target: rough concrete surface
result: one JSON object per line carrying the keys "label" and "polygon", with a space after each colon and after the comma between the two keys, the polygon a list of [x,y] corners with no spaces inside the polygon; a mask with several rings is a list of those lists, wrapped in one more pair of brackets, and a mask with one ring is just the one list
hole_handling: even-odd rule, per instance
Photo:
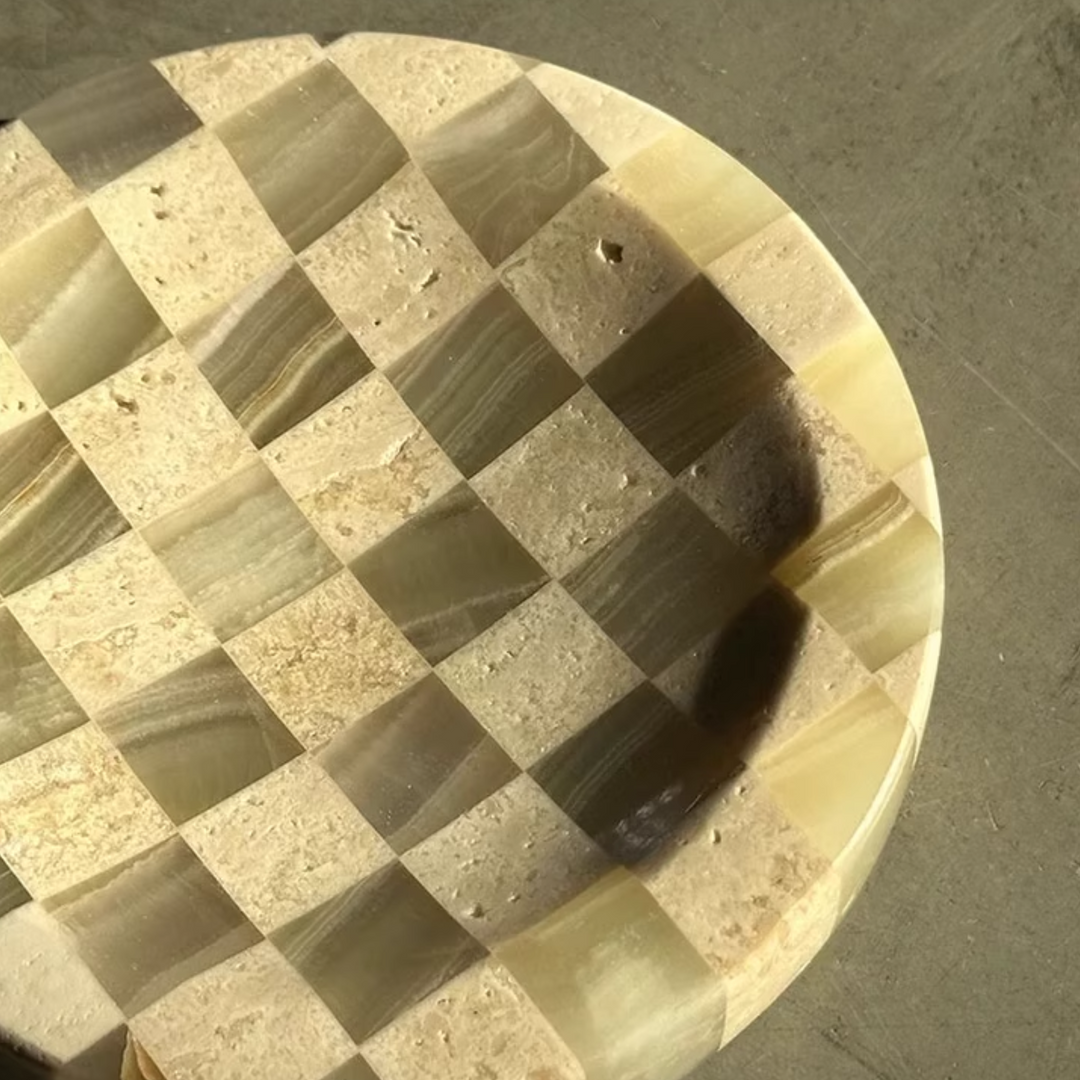
{"label": "rough concrete surface", "polygon": [[943,666],[924,751],[895,833],[864,895],[832,942],[785,997],[727,1050],[697,1070],[693,1080],[1015,1080],[1080,1078],[1080,469],[1080,0],[673,0],[664,6],[643,0],[322,0],[253,0],[233,5],[201,0],[0,0],[0,116],[13,116],[51,91],[132,58],[157,56],[221,40],[295,31],[392,30],[457,37],[543,57],[605,80],[664,108],[732,151],[768,181],[818,230],[880,318],[896,347],[922,412],[939,470],[947,532],[949,593]]}

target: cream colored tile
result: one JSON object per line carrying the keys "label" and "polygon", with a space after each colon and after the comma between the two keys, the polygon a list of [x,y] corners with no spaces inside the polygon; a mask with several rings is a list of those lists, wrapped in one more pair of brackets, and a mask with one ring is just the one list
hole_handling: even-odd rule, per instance
{"label": "cream colored tile", "polygon": [[318,746],[425,675],[430,668],[348,571],[343,571],[233,639],[226,646],[232,658],[294,734],[308,749]]}
{"label": "cream colored tile", "polygon": [[890,697],[907,716],[920,742],[926,726],[941,652],[942,632],[938,630],[907,650],[876,673],[876,678]]}
{"label": "cream colored tile", "polygon": [[170,328],[175,332],[211,310],[289,255],[289,250],[243,178],[230,155],[210,131],[202,129],[97,192],[90,202],[95,216],[121,258]]}
{"label": "cream colored tile", "polygon": [[532,1078],[536,1080],[586,1080],[582,1067],[509,972],[500,963],[489,959],[466,972],[395,1020],[363,1045],[364,1054],[384,1080],[477,1080],[481,1077]]}
{"label": "cream colored tile", "polygon": [[271,444],[264,452],[269,464],[337,554],[346,561],[356,557],[460,482],[460,474],[381,374],[374,373]]}
{"label": "cream colored tile", "polygon": [[104,871],[171,835],[173,825],[144,789],[120,755],[93,724],[88,724],[0,766],[0,853],[34,896],[40,900]]}
{"label": "cream colored tile", "polygon": [[8,599],[9,608],[79,701],[91,714],[148,684],[216,646],[217,640],[138,534],[129,532]]}
{"label": "cream colored tile", "polygon": [[301,254],[300,263],[377,367],[385,368],[463,309],[493,282],[494,273],[417,167],[410,162],[355,212]]}
{"label": "cream colored tile", "polygon": [[391,859],[394,854],[330,778],[306,754],[285,765],[184,825],[181,831],[195,852],[259,929],[266,934],[347,888]]}
{"label": "cream colored tile", "polygon": [[169,1080],[318,1080],[354,1055],[355,1046],[317,995],[268,942],[263,942],[187,981],[132,1019],[131,1029]]}
{"label": "cream colored tile", "polygon": [[553,582],[438,666],[439,674],[462,702],[523,768],[588,724],[642,681],[644,676],[559,585]]}
{"label": "cream colored tile", "polygon": [[928,453],[894,475],[891,479],[939,533],[943,533],[943,525],[937,484],[933,463]]}
{"label": "cream colored tile", "polygon": [[314,39],[304,34],[220,45],[179,54],[155,61],[154,65],[206,123],[215,123],[236,112],[319,61],[322,53]]}
{"label": "cream colored tile", "polygon": [[553,576],[560,577],[584,561],[590,554],[629,526],[665,494],[672,484],[666,474],[590,390],[585,388],[472,480],[475,489],[507,526]]}
{"label": "cream colored tile", "polygon": [[44,411],[46,407],[32,383],[2,341],[0,341],[0,434],[13,428]]}
{"label": "cream colored tile", "polygon": [[129,520],[138,527],[174,509],[197,492],[209,487],[257,459],[248,437],[176,340],[171,341],[55,410],[56,419]]}

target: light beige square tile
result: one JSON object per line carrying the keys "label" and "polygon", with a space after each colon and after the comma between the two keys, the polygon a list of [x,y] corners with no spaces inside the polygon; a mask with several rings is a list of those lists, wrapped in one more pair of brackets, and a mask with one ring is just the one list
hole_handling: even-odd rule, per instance
{"label": "light beige square tile", "polygon": [[642,681],[643,674],[558,584],[553,582],[438,666],[439,675],[523,769],[580,730]]}
{"label": "light beige square tile", "polygon": [[4,343],[0,340],[0,434],[45,411],[45,404],[27,376]]}
{"label": "light beige square tile", "polygon": [[198,616],[142,538],[131,531],[10,598],[7,605],[86,710],[91,714],[177,668],[218,644],[211,630]]}
{"label": "light beige square tile", "polygon": [[202,129],[97,192],[90,201],[95,217],[141,288],[174,332],[206,313],[289,255],[289,250],[223,146],[209,130]]}
{"label": "light beige square tile", "polygon": [[0,853],[36,899],[45,898],[111,867],[171,835],[172,823],[152,799],[116,750],[93,724],[88,724],[0,766]]}
{"label": "light beige square tile", "polygon": [[672,487],[667,474],[616,419],[591,390],[584,389],[473,479],[474,488],[510,529],[553,576],[560,577],[584,561],[594,551],[628,527]]}
{"label": "light beige square tile", "polygon": [[938,629],[921,642],[913,646],[878,671],[876,677],[886,692],[907,716],[919,740],[921,741],[928,717],[942,648],[942,632]]}
{"label": "light beige square tile", "polygon": [[362,206],[307,249],[300,257],[302,266],[377,367],[385,368],[463,309],[495,280],[492,270],[417,167],[410,162]]}
{"label": "light beige square tile", "polygon": [[318,747],[343,729],[424,676],[430,668],[349,572],[343,571],[230,641],[227,648],[232,658],[294,734],[308,748]]}
{"label": "light beige square tile", "polygon": [[461,475],[382,375],[374,373],[271,444],[264,452],[271,467],[340,558],[347,561],[356,557],[448,491],[461,479]]}
{"label": "light beige square tile", "polygon": [[393,857],[392,851],[327,774],[306,754],[285,765],[184,825],[181,831],[195,852],[259,929],[266,934],[354,884]]}
{"label": "light beige square tile", "polygon": [[364,1053],[384,1080],[477,1080],[481,1077],[532,1077],[536,1080],[586,1080],[582,1067],[511,974],[499,962],[489,959],[474,967],[409,1010],[364,1044]]}
{"label": "light beige square tile", "polygon": [[178,342],[171,341],[55,410],[56,419],[129,520],[138,527],[176,508],[193,494],[218,482],[257,458],[248,437]]}
{"label": "light beige square tile", "polygon": [[318,997],[269,942],[263,942],[187,981],[132,1019],[131,1029],[169,1080],[319,1080],[355,1054],[354,1044]]}

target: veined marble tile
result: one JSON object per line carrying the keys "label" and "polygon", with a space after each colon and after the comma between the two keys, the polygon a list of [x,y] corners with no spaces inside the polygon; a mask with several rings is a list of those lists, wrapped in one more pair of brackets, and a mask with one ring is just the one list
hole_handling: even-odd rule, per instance
{"label": "veined marble tile", "polygon": [[450,490],[462,477],[382,375],[375,372],[266,448],[265,455],[270,465],[337,554],[346,561],[356,557]]}
{"label": "veined marble tile", "polygon": [[401,395],[465,476],[473,476],[581,388],[581,381],[502,287],[496,286],[390,368],[387,374]]}
{"label": "veined marble tile", "polygon": [[24,122],[83,191],[94,191],[162,151],[199,128],[199,118],[150,63],[138,63],[107,72],[54,94],[24,114]]}
{"label": "veined marble tile", "polygon": [[299,267],[290,259],[236,295],[228,303],[181,334],[181,341],[223,401],[239,421],[257,447],[263,447],[348,389],[373,368],[370,362]]}
{"label": "veined marble tile", "polygon": [[36,899],[46,898],[120,862],[171,835],[172,826],[116,750],[93,724],[87,724],[0,766],[0,854]]}
{"label": "veined marble tile", "polygon": [[0,435],[45,411],[46,406],[33,384],[4,343],[0,340]]}
{"label": "veined marble tile", "polygon": [[[99,723],[129,764],[171,818],[179,824],[204,811],[299,755],[302,748],[222,650],[216,649],[193,660],[99,714]],[[176,761],[185,761],[185,769],[176,769]]]}
{"label": "veined marble tile", "polygon": [[71,694],[7,608],[0,608],[0,763],[8,761],[86,723],[86,716]]}
{"label": "veined marble tile", "polygon": [[261,936],[180,837],[174,837],[52,898],[46,906],[74,938],[80,955],[112,997],[129,1016],[145,1008],[197,973],[255,943]]}
{"label": "veined marble tile", "polygon": [[169,334],[90,213],[82,209],[35,235],[0,257],[0,333],[47,404],[58,405],[163,343]]}
{"label": "veined marble tile", "polygon": [[349,798],[397,851],[403,852],[434,833],[514,778],[519,771],[505,752],[433,673],[341,732],[318,755],[318,759]]}
{"label": "veined marble tile", "polygon": [[360,1042],[387,1024],[391,1019],[481,959],[483,950],[400,864],[395,862],[271,935],[271,939],[320,996],[355,1041]]}
{"label": "veined marble tile", "polygon": [[262,463],[257,461],[144,528],[144,537],[199,612],[223,639],[235,636],[331,576],[340,566],[306,519]]}
{"label": "veined marble tile", "polygon": [[18,879],[12,869],[0,858],[0,919],[12,911],[30,902],[31,898],[30,894]]}
{"label": "veined marble tile", "polygon": [[174,339],[56,409],[56,419],[129,520],[137,527],[177,508],[192,495],[221,481],[257,457],[244,433],[179,344]]}
{"label": "veined marble tile", "polygon": [[473,1080],[477,1077],[534,1077],[546,1080],[585,1080],[585,1073],[571,1052],[506,968],[490,959],[463,974],[414,1007],[364,1044],[364,1051],[385,1080],[427,1080],[434,1075],[444,1080]]}
{"label": "veined marble tile", "polygon": [[611,866],[603,851],[562,812],[530,777],[523,774],[402,856],[405,865],[437,900],[479,940],[490,947],[528,928],[586,889]]}
{"label": "veined marble tile", "polygon": [[408,155],[386,123],[334,64],[325,60],[294,76],[215,128],[276,225],[294,251],[302,251],[360,205],[407,162]]}
{"label": "veined marble tile", "polygon": [[586,560],[599,546],[628,527],[672,487],[669,477],[621,425],[587,387],[548,417],[472,480],[473,487],[519,540],[523,542],[553,576],[560,577]]}
{"label": "veined marble tile", "polygon": [[944,532],[934,465],[928,453],[894,474],[892,480],[921,514],[928,519],[939,534]]}
{"label": "veined marble tile", "polygon": [[563,118],[527,79],[521,77],[472,105],[424,137],[415,145],[415,158],[454,215],[492,265],[498,265],[605,169],[604,164]]}
{"label": "veined marble tile", "polygon": [[522,767],[527,767],[593,720],[643,680],[642,674],[557,583],[551,583],[438,666],[440,676]]}

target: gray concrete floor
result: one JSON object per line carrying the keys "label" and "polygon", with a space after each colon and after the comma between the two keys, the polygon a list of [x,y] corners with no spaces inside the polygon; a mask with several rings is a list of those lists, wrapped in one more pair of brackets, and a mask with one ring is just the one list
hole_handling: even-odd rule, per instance
{"label": "gray concrete floor", "polygon": [[13,116],[53,90],[130,58],[155,56],[226,39],[305,30],[386,29],[464,38],[543,57],[605,80],[662,107],[731,150],[778,190],[819,232],[880,318],[896,346],[924,418],[939,470],[947,529],[949,597],[943,667],[923,755],[893,838],[865,894],[832,942],[785,997],[726,1051],[697,1070],[693,1080],[1015,1080],[1080,1078],[1080,314],[1080,0],[668,0],[547,0],[531,3],[502,0],[255,0],[232,5],[213,0],[0,0],[0,116]]}

